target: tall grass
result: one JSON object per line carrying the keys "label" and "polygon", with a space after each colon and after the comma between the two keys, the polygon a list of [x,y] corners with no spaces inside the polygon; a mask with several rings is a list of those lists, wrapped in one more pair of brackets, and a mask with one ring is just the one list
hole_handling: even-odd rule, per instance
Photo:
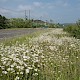
{"label": "tall grass", "polygon": [[80,24],[79,26],[76,24],[72,25],[69,25],[63,29],[65,30],[63,31],[66,31],[70,33],[70,35],[76,38],[80,39]]}
{"label": "tall grass", "polygon": [[[4,43],[0,44],[0,80],[80,80],[80,40],[78,39],[72,38],[74,37],[68,37],[70,36],[66,33],[61,30],[63,29],[53,29],[43,33],[42,33],[35,37],[31,37],[29,40],[29,37],[28,37],[23,40],[24,39],[15,40],[15,45],[12,41],[11,44],[10,46],[10,44],[8,45]],[[22,41],[24,42],[21,42]]]}

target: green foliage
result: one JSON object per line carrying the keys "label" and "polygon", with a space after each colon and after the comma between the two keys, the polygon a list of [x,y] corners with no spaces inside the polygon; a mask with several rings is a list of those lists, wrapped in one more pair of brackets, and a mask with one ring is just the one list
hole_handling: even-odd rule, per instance
{"label": "green foliage", "polygon": [[80,40],[80,20],[79,20],[75,23],[77,24],[69,25],[63,29],[65,30],[63,31],[66,31],[70,33],[71,35],[72,36],[76,38],[79,38]]}
{"label": "green foliage", "polygon": [[57,23],[58,24],[52,23],[50,23],[49,26],[49,28],[62,28],[63,26],[61,24]]}
{"label": "green foliage", "polygon": [[8,27],[7,24],[7,20],[4,16],[0,15],[0,29],[4,29]]}
{"label": "green foliage", "polygon": [[[0,15],[0,29],[13,28],[41,28],[45,27],[48,28],[46,27],[53,28],[60,26],[56,24],[56,26],[52,21],[48,22],[47,23],[43,21],[41,20],[35,20],[31,19],[33,20],[27,20],[29,19],[25,20],[21,18],[12,18],[8,19],[5,17]],[[45,23],[47,24],[45,26]]]}
{"label": "green foliage", "polygon": [[20,18],[12,18],[9,20],[9,24],[11,28],[30,28],[31,27],[30,23],[31,25],[31,21],[22,19]]}
{"label": "green foliage", "polygon": [[49,26],[49,28],[54,28],[55,27],[53,23],[50,23]]}
{"label": "green foliage", "polygon": [[14,18],[8,19],[5,17],[1,15],[0,16],[0,29],[13,28],[31,28],[32,26],[32,21],[30,20],[25,20],[21,18]]}
{"label": "green foliage", "polygon": [[79,19],[76,23],[79,28],[80,28],[80,21]]}

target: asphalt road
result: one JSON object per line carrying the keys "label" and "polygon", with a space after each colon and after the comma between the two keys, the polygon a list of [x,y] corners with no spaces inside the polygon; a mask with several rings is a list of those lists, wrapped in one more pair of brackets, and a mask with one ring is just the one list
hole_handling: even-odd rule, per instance
{"label": "asphalt road", "polygon": [[30,28],[27,29],[6,29],[0,30],[0,39],[3,39],[13,37],[26,34],[30,34],[40,30],[42,29],[38,29],[34,28],[36,29]]}

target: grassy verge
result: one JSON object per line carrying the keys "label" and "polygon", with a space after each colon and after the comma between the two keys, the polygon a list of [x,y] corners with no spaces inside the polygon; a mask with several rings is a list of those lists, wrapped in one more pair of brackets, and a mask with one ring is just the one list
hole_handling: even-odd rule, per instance
{"label": "grassy verge", "polygon": [[[1,45],[2,44],[5,44],[6,46],[9,45],[15,45],[17,41],[20,45],[21,44],[25,42],[28,43],[30,39],[31,39],[40,35],[42,34],[40,33],[46,33],[44,32],[48,31],[48,29],[35,29],[38,31],[32,32],[34,33],[20,35],[9,38],[7,38],[0,40]],[[11,29],[12,30],[17,30],[17,28],[13,28],[15,29]],[[18,30],[24,30],[22,28]],[[10,30],[10,29],[6,29],[9,30]],[[25,28],[24,27],[24,29],[25,29]],[[30,29],[30,28],[29,27],[29,29]],[[31,30],[32,30],[32,29],[31,28]]]}
{"label": "grassy verge", "polygon": [[[0,79],[3,80],[36,80],[80,80],[80,47],[80,40],[74,38],[68,37],[67,33],[63,32],[62,29],[49,29],[48,31],[44,30],[33,34],[26,37],[21,37],[17,39],[11,41],[5,42],[1,44],[0,45]],[[9,42],[11,43],[8,43]]]}

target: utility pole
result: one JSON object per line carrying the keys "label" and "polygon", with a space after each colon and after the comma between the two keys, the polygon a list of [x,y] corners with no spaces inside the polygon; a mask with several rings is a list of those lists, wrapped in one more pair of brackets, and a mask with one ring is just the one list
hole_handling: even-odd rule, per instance
{"label": "utility pole", "polygon": [[[28,19],[29,23],[29,27],[30,25],[30,11],[31,10],[25,10],[25,24],[27,19]],[[28,11],[28,17],[27,15],[27,11]]]}
{"label": "utility pole", "polygon": [[27,11],[26,9],[25,12],[25,21],[28,17],[29,21],[30,19],[30,11],[29,9],[28,16],[27,18]]}
{"label": "utility pole", "polygon": [[25,20],[27,20],[26,9],[25,11]]}
{"label": "utility pole", "polygon": [[30,15],[30,9],[29,12],[29,27],[31,27]]}
{"label": "utility pole", "polygon": [[29,22],[30,20],[30,9],[29,11]]}

